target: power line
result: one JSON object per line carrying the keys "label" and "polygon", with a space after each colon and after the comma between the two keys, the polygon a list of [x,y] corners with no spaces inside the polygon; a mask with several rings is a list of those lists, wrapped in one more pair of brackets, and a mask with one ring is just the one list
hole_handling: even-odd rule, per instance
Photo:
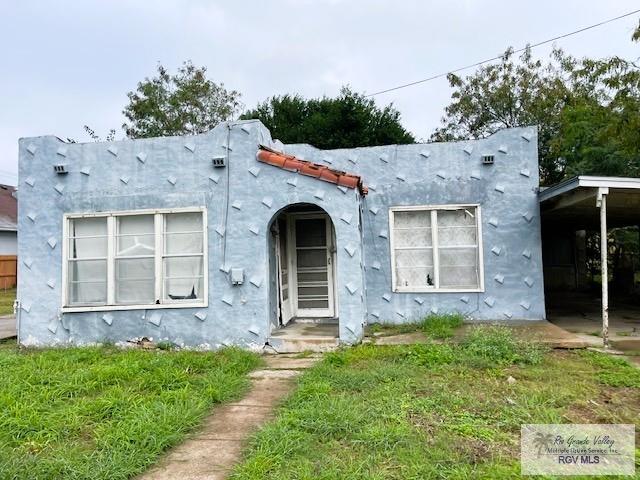
{"label": "power line", "polygon": [[[371,97],[423,83],[446,76],[451,73],[455,73],[503,58],[504,54],[461,67],[426,78],[397,86],[365,95],[365,97]],[[528,49],[532,49],[582,32],[610,23],[635,14],[640,13],[640,9],[638,9],[619,16],[602,21],[577,30],[554,37],[513,51],[513,53],[519,53]]]}

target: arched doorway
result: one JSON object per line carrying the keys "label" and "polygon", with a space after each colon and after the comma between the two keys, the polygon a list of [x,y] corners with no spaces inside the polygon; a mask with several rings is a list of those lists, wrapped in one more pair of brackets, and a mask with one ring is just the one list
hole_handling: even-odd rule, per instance
{"label": "arched doorway", "polygon": [[337,299],[335,282],[336,274],[336,243],[333,222],[325,210],[313,204],[301,203],[288,206],[277,213],[272,220],[270,227],[271,254],[272,263],[270,271],[274,277],[270,283],[275,287],[275,312],[276,318],[272,320],[272,328],[282,328],[293,323],[337,325]]}

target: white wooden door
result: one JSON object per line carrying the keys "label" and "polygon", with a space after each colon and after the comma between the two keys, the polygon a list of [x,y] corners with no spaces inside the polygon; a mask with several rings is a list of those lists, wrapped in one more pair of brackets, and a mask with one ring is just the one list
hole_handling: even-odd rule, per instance
{"label": "white wooden door", "polygon": [[280,317],[282,325],[286,325],[294,317],[290,289],[290,254],[288,246],[288,239],[289,235],[287,218],[278,220],[278,233],[276,237],[276,252],[278,273],[279,291]]}
{"label": "white wooden door", "polygon": [[290,277],[292,293],[295,299],[295,316],[300,317],[335,317],[334,300],[334,288],[332,234],[332,228],[330,218],[325,214],[291,214],[290,219],[290,244],[291,270],[294,274]]}

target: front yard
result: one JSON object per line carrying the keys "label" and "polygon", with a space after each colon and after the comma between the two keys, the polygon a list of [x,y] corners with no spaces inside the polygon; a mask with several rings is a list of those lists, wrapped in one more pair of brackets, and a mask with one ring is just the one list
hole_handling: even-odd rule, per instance
{"label": "front yard", "polygon": [[640,371],[617,358],[586,351],[546,351],[535,345],[515,340],[507,328],[479,327],[471,330],[467,339],[460,345],[449,343],[432,343],[424,345],[386,346],[365,345],[326,355],[323,361],[304,375],[296,392],[278,412],[276,419],[258,433],[232,478],[236,480],[263,479],[429,479],[510,478],[519,477],[519,425],[526,423],[637,423],[640,400]]}
{"label": "front yard", "polygon": [[238,349],[226,349],[217,353],[122,350],[110,347],[54,349],[18,351],[13,341],[0,344],[0,477],[10,479],[126,479],[144,470],[168,447],[177,443],[218,403],[239,397],[249,385],[247,374],[261,362],[258,356]]}

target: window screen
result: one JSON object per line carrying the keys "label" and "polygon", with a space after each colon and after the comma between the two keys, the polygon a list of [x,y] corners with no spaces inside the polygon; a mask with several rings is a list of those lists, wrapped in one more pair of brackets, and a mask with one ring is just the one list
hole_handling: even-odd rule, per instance
{"label": "window screen", "polygon": [[394,276],[394,289],[398,291],[460,290],[475,290],[481,288],[481,280],[478,226],[479,207],[451,207],[416,209],[394,209],[391,214]]}
{"label": "window screen", "polygon": [[107,300],[107,222],[106,218],[79,218],[71,221],[69,233],[68,278],[68,293],[69,303],[73,305],[82,304],[105,304]]}

